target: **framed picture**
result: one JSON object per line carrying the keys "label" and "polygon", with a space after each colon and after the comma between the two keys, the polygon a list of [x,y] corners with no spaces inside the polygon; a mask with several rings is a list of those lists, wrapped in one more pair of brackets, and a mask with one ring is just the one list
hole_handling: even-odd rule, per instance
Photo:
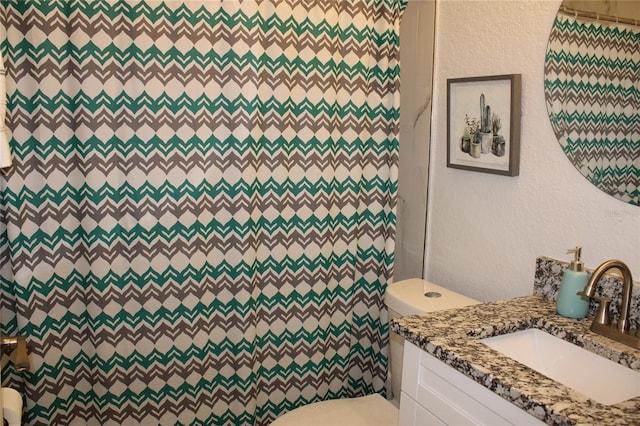
{"label": "framed picture", "polygon": [[516,177],[519,173],[520,139],[520,114],[521,74],[447,79],[447,163],[448,167]]}

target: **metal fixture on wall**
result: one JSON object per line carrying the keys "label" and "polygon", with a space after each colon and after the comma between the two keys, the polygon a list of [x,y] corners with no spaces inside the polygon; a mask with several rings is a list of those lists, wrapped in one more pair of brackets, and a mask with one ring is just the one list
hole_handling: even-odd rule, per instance
{"label": "metal fixture on wall", "polygon": [[28,350],[25,337],[21,336],[11,336],[9,337],[2,337],[0,340],[0,347],[3,352],[8,355],[11,356],[14,362],[15,370],[18,372],[24,372],[29,371],[30,365],[28,357]]}

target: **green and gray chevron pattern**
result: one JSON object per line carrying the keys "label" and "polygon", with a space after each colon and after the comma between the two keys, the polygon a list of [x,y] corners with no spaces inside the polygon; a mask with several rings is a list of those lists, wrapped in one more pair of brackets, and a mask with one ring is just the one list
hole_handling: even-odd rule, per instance
{"label": "green and gray chevron pattern", "polygon": [[399,93],[399,21],[404,8],[403,0],[125,1],[2,0],[0,16],[8,37],[1,43],[9,74],[7,86],[14,166],[1,179],[0,261],[3,333],[27,335],[32,347],[32,371],[22,379],[7,366],[3,372],[8,384],[25,390],[29,425],[264,425],[281,413],[313,401],[385,391],[388,349],[387,313],[382,298],[392,273],[397,189]]}
{"label": "green and gray chevron pattern", "polygon": [[545,65],[545,95],[553,129],[564,151],[575,166],[589,181],[605,192],[625,202],[640,206],[640,28],[631,26],[593,22],[559,13],[551,31]]}

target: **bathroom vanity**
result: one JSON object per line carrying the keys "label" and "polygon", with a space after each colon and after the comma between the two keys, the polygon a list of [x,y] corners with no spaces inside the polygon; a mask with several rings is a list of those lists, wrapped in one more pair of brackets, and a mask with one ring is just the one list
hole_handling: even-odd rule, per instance
{"label": "bathroom vanity", "polygon": [[[533,295],[461,308],[398,318],[391,321],[391,328],[406,340],[400,409],[400,425],[446,424],[523,425],[547,424],[560,425],[585,424],[640,424],[640,350],[592,332],[590,326],[599,304],[592,301],[588,318],[576,320],[557,315],[555,300],[566,263],[541,256],[537,261]],[[615,323],[619,319],[622,282],[616,276],[607,276],[600,281],[600,294],[611,300],[611,312]],[[633,288],[630,315],[633,330],[640,324],[640,289],[636,284]],[[518,349],[522,354],[509,352],[509,347]],[[547,346],[549,339],[553,345]]]}
{"label": "bathroom vanity", "polygon": [[[640,396],[611,404],[600,403],[526,366],[483,343],[482,339],[528,329],[538,329],[613,361],[631,370],[640,371],[640,351],[589,331],[591,318],[576,320],[565,318],[556,314],[555,303],[536,295],[433,313],[404,317],[393,320],[391,328],[407,340],[405,354],[400,413],[400,424],[514,424],[518,425],[533,424],[640,424]],[[582,373],[587,382],[592,372],[587,370]],[[550,352],[549,357],[559,356]]]}
{"label": "bathroom vanity", "polygon": [[399,425],[458,425],[478,423],[488,425],[502,425],[509,424],[526,425],[545,424],[539,420],[443,362],[413,344],[405,342],[404,363],[406,367],[403,373]]}

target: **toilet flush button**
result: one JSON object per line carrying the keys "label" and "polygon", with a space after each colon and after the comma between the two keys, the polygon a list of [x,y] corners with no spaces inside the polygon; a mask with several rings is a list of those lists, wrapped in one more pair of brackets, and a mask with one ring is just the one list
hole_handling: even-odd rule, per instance
{"label": "toilet flush button", "polygon": [[424,293],[424,295],[429,298],[438,298],[442,296],[442,294],[438,292],[434,291],[431,291]]}

